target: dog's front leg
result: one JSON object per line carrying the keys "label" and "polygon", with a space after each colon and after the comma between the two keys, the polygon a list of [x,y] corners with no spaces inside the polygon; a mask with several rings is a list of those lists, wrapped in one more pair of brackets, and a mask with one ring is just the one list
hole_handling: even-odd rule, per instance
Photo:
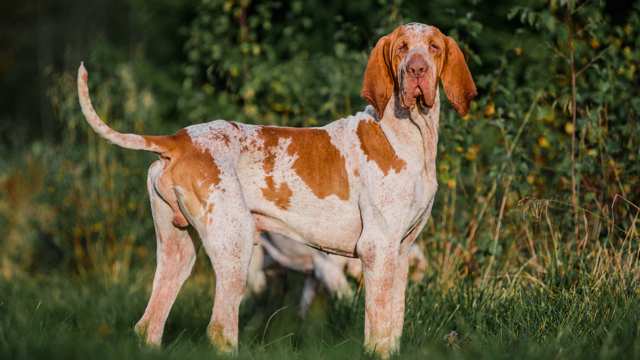
{"label": "dog's front leg", "polygon": [[380,211],[368,201],[361,201],[361,211],[363,222],[363,230],[357,245],[357,253],[362,262],[364,274],[365,292],[365,349],[375,353],[385,359],[398,349],[398,343],[397,334],[394,330],[395,321],[394,300],[394,282],[399,264],[399,241],[394,241],[393,237],[389,235],[389,229]]}
{"label": "dog's front leg", "polygon": [[392,293],[392,308],[393,326],[392,330],[393,348],[399,349],[403,328],[405,309],[405,297],[408,279],[409,265],[409,252],[405,249],[401,249],[398,258],[396,269],[394,275]]}
{"label": "dog's front leg", "polygon": [[[396,343],[396,348],[399,348],[399,343],[402,335],[405,310],[405,298],[408,281],[409,269],[412,257],[423,256],[419,248],[415,245],[415,241],[421,232],[428,217],[425,217],[421,222],[404,240],[400,246],[396,270],[394,275],[392,295],[393,297],[393,323],[392,336]],[[429,214],[431,209],[431,205],[429,205]],[[416,248],[418,253],[416,256]]]}

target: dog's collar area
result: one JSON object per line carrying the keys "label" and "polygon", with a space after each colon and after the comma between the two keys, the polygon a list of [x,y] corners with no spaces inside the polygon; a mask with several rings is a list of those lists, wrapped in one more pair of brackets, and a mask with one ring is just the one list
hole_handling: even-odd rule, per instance
{"label": "dog's collar area", "polygon": [[372,105],[367,105],[364,110],[363,112],[368,115],[372,117],[376,122],[380,122],[381,120],[381,118],[380,118]]}

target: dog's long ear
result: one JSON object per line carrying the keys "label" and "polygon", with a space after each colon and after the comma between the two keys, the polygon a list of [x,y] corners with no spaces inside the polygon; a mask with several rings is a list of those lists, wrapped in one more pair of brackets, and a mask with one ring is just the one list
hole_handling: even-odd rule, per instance
{"label": "dog's long ear", "polygon": [[461,50],[453,38],[445,36],[446,50],[446,56],[441,74],[441,80],[447,97],[458,113],[462,116],[467,114],[471,100],[477,95],[476,87]]}
{"label": "dog's long ear", "polygon": [[379,118],[382,118],[387,104],[393,93],[394,82],[393,78],[390,54],[393,34],[389,34],[380,38],[370,54],[365,72],[361,93],[361,96],[374,107]]}

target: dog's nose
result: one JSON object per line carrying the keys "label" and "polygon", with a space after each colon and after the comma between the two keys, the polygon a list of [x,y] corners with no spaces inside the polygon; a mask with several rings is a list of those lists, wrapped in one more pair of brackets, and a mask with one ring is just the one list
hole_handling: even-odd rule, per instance
{"label": "dog's nose", "polygon": [[428,65],[423,56],[417,55],[413,55],[409,60],[407,64],[407,70],[410,75],[414,77],[422,77],[427,70]]}

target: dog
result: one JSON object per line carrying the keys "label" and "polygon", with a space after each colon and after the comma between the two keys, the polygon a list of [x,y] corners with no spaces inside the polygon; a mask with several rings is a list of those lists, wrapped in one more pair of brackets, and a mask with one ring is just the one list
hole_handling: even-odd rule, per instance
{"label": "dog", "polygon": [[206,334],[220,351],[233,352],[237,347],[239,306],[243,297],[254,242],[259,242],[259,232],[278,233],[328,253],[358,258],[362,261],[365,295],[364,347],[384,358],[398,350],[403,327],[409,251],[430,215],[437,189],[436,162],[440,106],[439,81],[453,108],[461,115],[465,115],[477,91],[462,52],[456,42],[435,27],[417,23],[401,25],[380,39],[371,52],[365,70],[361,94],[376,113],[361,112],[317,128],[294,128],[252,125],[220,120],[186,127],[173,135],[155,136],[121,133],[112,129],[99,118],[90,102],[87,71],[81,63],[78,73],[79,102],[86,120],[98,135],[121,147],[154,152],[160,156],[149,168],[147,183],[157,240],[157,264],[149,303],[134,329],[150,344],[160,345],[166,320],[180,288],[191,272],[195,257],[193,242],[186,228],[191,225],[199,235],[216,274],[214,305]]}

